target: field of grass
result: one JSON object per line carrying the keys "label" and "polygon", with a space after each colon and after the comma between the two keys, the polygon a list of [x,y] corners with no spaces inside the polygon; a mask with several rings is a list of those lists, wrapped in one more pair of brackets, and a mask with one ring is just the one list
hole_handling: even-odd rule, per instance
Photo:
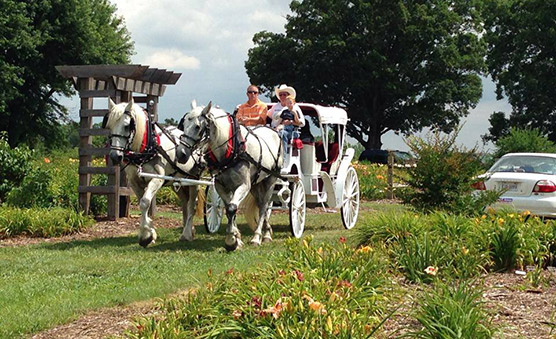
{"label": "field of grass", "polygon": [[[35,332],[72,320],[93,309],[127,304],[136,301],[165,296],[177,291],[201,285],[207,280],[207,272],[217,274],[232,268],[236,270],[250,270],[273,260],[274,256],[284,251],[284,241],[290,237],[288,226],[288,215],[277,213],[270,219],[274,227],[274,242],[258,248],[247,245],[241,250],[229,254],[223,249],[224,227],[216,234],[210,235],[205,233],[202,220],[196,219],[197,231],[196,240],[191,243],[178,242],[181,229],[158,229],[159,237],[156,244],[144,249],[138,245],[135,235],[85,241],[75,241],[64,243],[45,243],[29,246],[0,248],[0,261],[2,265],[0,272],[0,338],[16,337]],[[343,229],[339,213],[313,213],[309,210],[307,217],[305,235],[312,235],[315,243],[336,241],[341,235],[349,240],[354,233]],[[403,209],[404,206],[363,202],[360,223],[375,210]],[[247,243],[252,233],[241,218],[237,218]],[[179,219],[181,215],[174,213],[160,213],[159,215]]]}

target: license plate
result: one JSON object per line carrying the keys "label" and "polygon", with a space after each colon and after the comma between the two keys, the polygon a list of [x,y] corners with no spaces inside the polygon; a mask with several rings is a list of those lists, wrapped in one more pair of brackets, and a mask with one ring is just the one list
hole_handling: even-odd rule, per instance
{"label": "license plate", "polygon": [[518,185],[517,183],[513,182],[503,182],[499,184],[500,190],[513,192],[511,191],[517,191]]}

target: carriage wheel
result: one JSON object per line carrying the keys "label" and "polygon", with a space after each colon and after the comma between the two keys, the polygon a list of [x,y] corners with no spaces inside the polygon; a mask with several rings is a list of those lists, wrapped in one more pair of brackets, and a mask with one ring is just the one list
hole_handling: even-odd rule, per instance
{"label": "carriage wheel", "polygon": [[216,233],[219,229],[223,216],[223,204],[222,200],[216,190],[214,186],[207,186],[205,190],[205,202],[203,207],[204,217],[204,225],[206,230],[209,234]]}
{"label": "carriage wheel", "polygon": [[300,238],[304,230],[305,222],[306,207],[305,192],[304,187],[301,181],[297,181],[290,184],[291,195],[290,199],[289,208],[290,215],[289,217],[292,235],[297,238]]}
{"label": "carriage wheel", "polygon": [[343,224],[346,229],[350,229],[354,227],[356,223],[358,215],[360,199],[359,183],[357,174],[354,168],[350,167],[347,172],[344,184],[342,200],[341,211],[341,215]]}

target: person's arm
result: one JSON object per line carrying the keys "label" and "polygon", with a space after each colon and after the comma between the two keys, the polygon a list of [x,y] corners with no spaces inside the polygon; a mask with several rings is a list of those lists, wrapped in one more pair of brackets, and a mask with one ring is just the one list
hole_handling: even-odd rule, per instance
{"label": "person's arm", "polygon": [[303,127],[305,124],[305,120],[300,108],[297,104],[296,105],[295,103],[293,113],[294,111],[294,125],[299,127]]}

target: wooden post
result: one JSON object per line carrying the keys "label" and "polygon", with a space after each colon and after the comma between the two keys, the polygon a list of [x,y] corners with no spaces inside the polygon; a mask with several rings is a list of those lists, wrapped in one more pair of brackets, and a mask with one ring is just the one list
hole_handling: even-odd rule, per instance
{"label": "wooden post", "polygon": [[393,185],[393,174],[394,156],[393,152],[389,150],[388,152],[387,165],[387,187],[388,185],[387,192],[387,197],[388,199],[392,199],[394,198]]}
{"label": "wooden post", "polygon": [[[121,166],[114,166],[110,160],[107,164],[107,168],[92,167],[92,156],[106,156],[110,149],[93,147],[92,142],[93,136],[107,135],[106,131],[99,131],[93,128],[93,117],[103,117],[108,110],[102,109],[93,109],[94,98],[109,97],[116,103],[132,101],[134,91],[146,95],[135,102],[142,103],[147,103],[151,100],[155,103],[150,111],[153,121],[158,121],[157,105],[159,101],[159,97],[163,95],[167,84],[175,84],[182,74],[158,69],[154,69],[141,65],[60,65],[55,68],[64,77],[72,80],[80,96],[80,131],[79,166],[79,203],[84,213],[90,214],[90,200],[92,194],[101,194],[108,196],[108,215],[112,220],[129,215],[129,203],[131,191],[127,186],[127,180],[124,173],[120,171]],[[91,186],[91,174],[108,176],[108,186]],[[153,200],[152,211],[156,207],[154,198]]]}
{"label": "wooden post", "polygon": [[[79,202],[81,207],[85,214],[89,214],[90,210],[90,202],[91,192],[83,192],[79,194]],[[95,78],[79,78],[78,83],[78,87],[79,91],[91,90],[94,89],[95,83]],[[80,111],[93,109],[93,97],[82,98],[80,100]],[[83,154],[79,153],[79,165],[81,168],[86,167],[90,167],[92,156],[89,154]],[[89,129],[92,128],[92,118],[89,116],[85,116],[80,113],[80,128],[85,128]],[[90,186],[91,174],[79,174],[79,186]],[[86,149],[91,143],[92,137],[89,135],[80,137],[80,149]]]}

